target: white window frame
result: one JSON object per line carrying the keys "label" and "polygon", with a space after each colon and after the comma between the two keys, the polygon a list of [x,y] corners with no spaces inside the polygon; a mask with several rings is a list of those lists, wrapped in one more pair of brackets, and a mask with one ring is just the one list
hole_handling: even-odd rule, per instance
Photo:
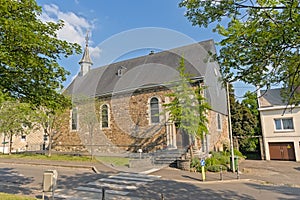
{"label": "white window frame", "polygon": [[[79,129],[79,122],[78,109],[77,107],[73,107],[70,112],[70,120],[71,118],[70,123],[70,130],[73,131],[78,131]],[[73,129],[73,113],[75,109],[76,111],[76,129]]]}
{"label": "white window frame", "polygon": [[[100,120],[101,118],[100,123],[100,128],[102,129],[106,129],[110,128],[110,108],[108,104],[102,104],[100,108]],[[103,127],[103,116],[102,114],[103,106],[107,106],[107,127]]]}
{"label": "white window frame", "polygon": [[[151,125],[156,124],[160,124],[162,119],[161,118],[160,114],[161,110],[161,100],[160,98],[156,96],[151,96],[153,97],[150,97],[148,101],[149,109],[149,124]],[[158,122],[153,122],[152,119],[152,113],[151,100],[153,99],[155,98],[159,101],[157,102],[158,104]]]}
{"label": "white window frame", "polygon": [[27,136],[26,134],[22,134],[20,139],[22,142],[26,142]]}
{"label": "white window frame", "polygon": [[[285,132],[294,131],[294,125],[293,118],[291,117],[287,117],[289,118],[274,118],[274,128],[275,132]],[[284,120],[291,120],[292,124],[292,127],[290,128],[287,127],[286,129],[284,126]],[[276,124],[277,124],[276,121],[280,123],[279,125],[281,126],[278,128]]]}

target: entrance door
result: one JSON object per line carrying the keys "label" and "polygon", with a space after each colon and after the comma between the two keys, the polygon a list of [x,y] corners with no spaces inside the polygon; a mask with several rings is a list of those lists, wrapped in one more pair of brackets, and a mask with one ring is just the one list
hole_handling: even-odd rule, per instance
{"label": "entrance door", "polygon": [[177,148],[183,149],[189,146],[189,135],[185,132],[182,130],[177,128],[176,131],[176,142]]}
{"label": "entrance door", "polygon": [[294,147],[293,142],[275,142],[277,143],[270,142],[269,145],[270,159],[273,160],[283,160],[294,161],[296,160]]}

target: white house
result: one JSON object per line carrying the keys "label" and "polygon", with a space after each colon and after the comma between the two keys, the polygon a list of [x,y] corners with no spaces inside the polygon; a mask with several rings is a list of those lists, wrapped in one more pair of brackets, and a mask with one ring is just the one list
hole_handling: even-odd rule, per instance
{"label": "white house", "polygon": [[300,161],[300,119],[300,106],[289,106],[284,103],[280,94],[282,89],[271,89],[267,91],[261,90],[260,93],[264,95],[260,96],[259,94],[258,100],[262,131],[264,147],[264,154],[266,160],[279,160]]}

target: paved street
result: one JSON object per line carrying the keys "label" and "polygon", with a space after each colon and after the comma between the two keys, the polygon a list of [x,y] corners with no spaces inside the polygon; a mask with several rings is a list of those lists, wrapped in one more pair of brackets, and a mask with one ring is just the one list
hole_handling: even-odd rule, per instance
{"label": "paved street", "polygon": [[102,188],[106,188],[104,194],[107,199],[139,199],[138,197],[134,197],[135,193],[138,193],[141,188],[154,181],[160,179],[160,176],[149,175],[134,173],[126,173],[122,172],[114,175],[110,175],[105,178],[100,178],[94,181],[88,182],[85,185],[73,188],[65,189],[64,190],[58,189],[55,196],[56,198],[67,199],[99,199],[99,197],[102,197]]}
{"label": "paved street", "polygon": [[68,183],[64,180],[67,179],[72,180],[72,177],[76,177],[75,179],[79,182],[86,182],[85,178],[86,179],[92,180],[94,173],[92,170],[84,168],[70,168],[45,165],[32,165],[22,164],[4,163],[0,163],[0,192],[4,192],[8,193],[19,194],[41,197],[42,191],[42,185],[43,175],[44,171],[51,169],[52,170],[57,170],[59,178],[58,179],[58,184],[65,187],[69,187],[73,182]]}
{"label": "paved street", "polygon": [[[61,162],[43,163],[39,162],[34,164],[33,161],[27,161],[27,164],[23,164],[19,161],[0,159],[0,192],[17,193],[32,196],[38,198],[42,198],[42,178],[44,170],[53,169],[58,170],[58,180],[57,184],[58,188],[55,192],[55,199],[102,199],[102,188],[105,188],[105,199],[162,199],[162,194],[165,200],[188,199],[296,199],[300,199],[300,163],[292,162],[264,161],[245,161],[241,163],[241,170],[240,179],[237,179],[237,175],[230,172],[223,173],[224,180],[220,181],[220,174],[216,173],[207,173],[206,181],[202,182],[202,177],[200,173],[189,172],[167,167],[148,174],[142,173],[142,168],[136,169],[141,173],[132,173],[133,169],[128,169],[124,168],[120,171],[116,168],[112,168],[99,164],[97,166],[97,174],[90,163],[69,163]],[[50,193],[46,193],[47,199],[52,196]]]}

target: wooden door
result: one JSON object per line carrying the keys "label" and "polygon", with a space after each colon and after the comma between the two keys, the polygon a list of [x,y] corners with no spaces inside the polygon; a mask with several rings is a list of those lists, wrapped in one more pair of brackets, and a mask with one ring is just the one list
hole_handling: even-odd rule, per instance
{"label": "wooden door", "polygon": [[294,161],[296,160],[294,147],[293,142],[277,142],[271,143],[270,141],[269,145],[270,159],[273,160],[285,160]]}
{"label": "wooden door", "polygon": [[189,135],[182,130],[178,128],[176,130],[176,142],[177,148],[181,149],[185,149],[186,148],[189,146]]}

